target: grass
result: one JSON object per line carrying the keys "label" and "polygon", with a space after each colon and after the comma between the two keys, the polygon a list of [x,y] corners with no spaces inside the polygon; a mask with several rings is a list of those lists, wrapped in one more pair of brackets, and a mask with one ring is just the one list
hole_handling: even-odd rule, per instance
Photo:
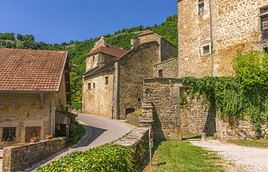
{"label": "grass", "polygon": [[268,139],[261,139],[257,140],[233,140],[228,142],[235,144],[242,146],[251,147],[264,148],[268,148]]}
{"label": "grass", "polygon": [[194,146],[187,142],[165,141],[160,143],[153,157],[153,165],[146,167],[145,172],[224,172],[223,168],[220,164],[221,159],[215,154],[211,152],[206,151],[198,147]]}

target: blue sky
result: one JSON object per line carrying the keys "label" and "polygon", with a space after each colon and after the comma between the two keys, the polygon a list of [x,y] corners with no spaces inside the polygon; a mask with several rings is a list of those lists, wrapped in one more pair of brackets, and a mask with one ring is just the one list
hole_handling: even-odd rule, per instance
{"label": "blue sky", "polygon": [[59,43],[72,40],[83,40],[106,34],[111,33],[123,28],[127,28],[139,25],[151,26],[149,25],[159,24],[165,20],[167,16],[176,14],[177,8],[177,0],[0,0],[0,20],[0,32],[11,32],[25,34],[33,34],[37,40],[52,43]]}

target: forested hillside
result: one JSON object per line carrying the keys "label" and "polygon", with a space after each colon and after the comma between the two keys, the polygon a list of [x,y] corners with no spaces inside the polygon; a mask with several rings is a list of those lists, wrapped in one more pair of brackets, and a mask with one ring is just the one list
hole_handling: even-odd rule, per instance
{"label": "forested hillside", "polygon": [[[83,41],[72,41],[68,43],[56,44],[49,44],[42,42],[36,42],[33,35],[25,35],[10,33],[0,33],[0,47],[15,48],[39,49],[56,50],[63,50],[68,51],[71,63],[71,80],[72,100],[75,107],[79,106],[79,102],[81,102],[82,76],[85,70],[85,64],[86,56],[95,43],[100,37]],[[177,46],[177,16],[169,16],[166,21],[161,24],[150,27],[139,26],[127,29],[123,29],[119,31],[109,35],[105,35],[108,43],[125,49],[130,49],[130,40],[138,35],[142,30],[150,29],[162,36],[176,46]]]}

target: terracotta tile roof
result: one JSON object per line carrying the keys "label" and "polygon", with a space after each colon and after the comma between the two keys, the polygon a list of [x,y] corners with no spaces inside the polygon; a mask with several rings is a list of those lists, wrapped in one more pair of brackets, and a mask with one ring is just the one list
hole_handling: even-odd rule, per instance
{"label": "terracotta tile roof", "polygon": [[108,45],[105,47],[103,46],[96,49],[91,50],[89,54],[90,55],[92,55],[98,53],[103,53],[111,55],[115,57],[120,57],[127,52],[127,51],[121,48],[116,47],[114,46]]}
{"label": "terracotta tile roof", "polygon": [[30,50],[0,48],[0,91],[5,91],[28,92],[54,92],[59,91],[60,83],[63,75],[64,69],[67,60],[68,52],[58,51]]}

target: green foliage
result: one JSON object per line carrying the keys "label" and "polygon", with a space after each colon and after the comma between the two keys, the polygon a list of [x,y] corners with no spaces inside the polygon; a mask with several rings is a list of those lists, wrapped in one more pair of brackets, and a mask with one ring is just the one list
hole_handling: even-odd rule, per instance
{"label": "green foliage", "polygon": [[71,125],[69,138],[68,140],[68,144],[73,145],[71,144],[75,144],[85,135],[86,131],[84,127],[77,122],[75,121],[73,121]]}
{"label": "green foliage", "polygon": [[215,153],[209,152],[198,147],[191,145],[190,143],[181,141],[182,142],[172,141],[161,142],[157,148],[154,154],[153,161],[153,165],[149,167],[144,171],[157,171],[162,172],[160,171],[173,172],[224,172],[223,167],[220,162],[220,159]]}
{"label": "green foliage", "polygon": [[11,41],[15,40],[15,34],[13,33],[0,33],[0,40],[11,40]]}
{"label": "green foliage", "polygon": [[102,146],[89,150],[85,152],[76,152],[68,155],[43,167],[37,169],[36,172],[72,172],[76,171],[87,172],[136,172],[138,171],[133,159],[133,149],[125,147],[114,144],[108,144],[103,146]]}
{"label": "green foliage", "polygon": [[259,124],[268,121],[268,54],[260,52],[252,52],[248,54],[239,54],[235,60],[234,67],[236,74],[234,77],[215,77],[195,78],[191,77],[183,78],[182,81],[185,85],[191,86],[192,94],[200,93],[205,95],[212,105],[215,105],[218,111],[222,118],[233,119],[248,119],[252,122],[256,124],[256,129],[258,133]]}
{"label": "green foliage", "polygon": [[268,148],[268,139],[260,139],[258,140],[231,140],[228,142],[235,144],[243,146],[251,147],[264,148]]}
{"label": "green foliage", "polygon": [[152,30],[162,36],[171,43],[175,46],[177,47],[178,45],[178,37],[177,24],[177,20],[178,22],[177,16],[171,16],[167,18],[166,22],[163,23],[158,26],[157,24],[156,26],[151,28]]}

